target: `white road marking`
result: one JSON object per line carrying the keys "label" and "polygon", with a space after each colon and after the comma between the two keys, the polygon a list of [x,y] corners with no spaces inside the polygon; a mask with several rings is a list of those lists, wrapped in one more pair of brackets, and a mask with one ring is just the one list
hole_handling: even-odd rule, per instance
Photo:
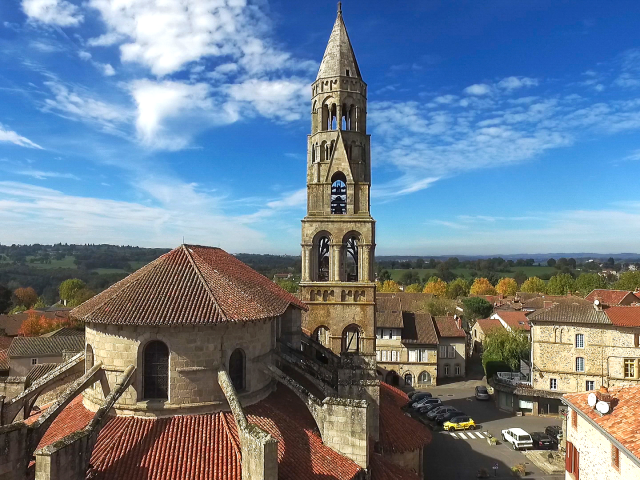
{"label": "white road marking", "polygon": [[464,433],[460,432],[458,434],[462,439],[466,439],[467,438]]}
{"label": "white road marking", "polygon": [[485,438],[482,433],[476,432],[476,435],[479,437],[477,438],[483,439]]}
{"label": "white road marking", "polygon": [[457,438],[455,433],[451,432],[449,432],[449,436],[450,435],[455,438]]}
{"label": "white road marking", "polygon": [[469,439],[476,439],[476,437],[474,436],[472,432],[467,432],[467,434],[469,437]]}

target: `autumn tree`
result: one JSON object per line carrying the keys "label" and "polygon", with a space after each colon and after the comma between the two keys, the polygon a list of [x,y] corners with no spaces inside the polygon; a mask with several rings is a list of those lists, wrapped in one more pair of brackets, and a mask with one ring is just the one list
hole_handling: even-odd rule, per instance
{"label": "autumn tree", "polygon": [[446,297],[450,299],[456,299],[461,297],[465,297],[469,295],[470,288],[469,284],[464,278],[460,277],[450,282],[447,286]]}
{"label": "autumn tree", "polygon": [[505,296],[512,296],[516,294],[518,287],[517,282],[512,278],[507,277],[503,277],[498,283],[495,288],[497,292]]}
{"label": "autumn tree", "polygon": [[547,294],[552,295],[567,295],[575,290],[575,280],[570,274],[566,273],[561,273],[551,277],[547,285]]}
{"label": "autumn tree", "polygon": [[423,289],[423,293],[429,293],[434,295],[438,297],[444,297],[447,291],[447,285],[444,281],[439,278],[434,276],[430,278]]}
{"label": "autumn tree", "polygon": [[27,287],[25,288],[19,288],[15,290],[13,294],[16,300],[16,304],[24,307],[28,309],[32,307],[38,300],[38,296],[35,290],[31,287]]}
{"label": "autumn tree", "polygon": [[383,283],[378,282],[377,285],[377,291],[381,293],[389,293],[400,292],[401,290],[399,286],[395,281],[391,280],[388,280]]}
{"label": "autumn tree", "polygon": [[583,273],[578,276],[575,282],[575,287],[582,296],[585,296],[595,289],[603,289],[607,288],[607,282],[603,277],[596,273]]}
{"label": "autumn tree", "polygon": [[421,285],[418,283],[414,283],[412,284],[407,286],[404,291],[408,293],[421,293],[423,289]]}
{"label": "autumn tree", "polygon": [[521,291],[528,293],[546,293],[546,283],[538,277],[534,276],[527,279],[521,286]]}
{"label": "autumn tree", "polygon": [[476,295],[496,295],[496,290],[487,278],[481,277],[475,279],[470,289],[470,293]]}
{"label": "autumn tree", "polygon": [[433,316],[439,316],[450,315],[455,312],[456,304],[455,302],[447,299],[435,297],[425,302],[423,310],[424,312],[429,313]]}
{"label": "autumn tree", "polygon": [[60,299],[67,303],[72,301],[77,292],[85,288],[86,286],[84,282],[80,279],[75,278],[73,279],[69,279],[62,282],[59,287],[59,291]]}

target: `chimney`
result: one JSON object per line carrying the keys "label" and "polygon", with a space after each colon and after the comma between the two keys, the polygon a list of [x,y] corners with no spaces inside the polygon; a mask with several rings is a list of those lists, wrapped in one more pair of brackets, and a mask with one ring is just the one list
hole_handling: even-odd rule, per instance
{"label": "chimney", "polygon": [[545,309],[549,308],[553,306],[553,302],[551,301],[544,301],[543,304],[543,308]]}
{"label": "chimney", "polygon": [[453,317],[456,323],[458,329],[462,329],[461,320],[461,319],[458,315],[454,315],[454,317]]}

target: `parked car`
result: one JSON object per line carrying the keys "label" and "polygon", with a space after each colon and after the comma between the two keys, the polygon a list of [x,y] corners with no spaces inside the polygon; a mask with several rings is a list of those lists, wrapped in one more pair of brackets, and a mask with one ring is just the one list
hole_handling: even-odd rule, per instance
{"label": "parked car", "polygon": [[426,405],[428,403],[432,403],[439,399],[435,399],[428,397],[424,397],[419,400],[413,403],[412,406],[413,409],[418,409],[422,406]]}
{"label": "parked car", "polygon": [[478,400],[490,400],[490,396],[486,387],[484,386],[476,386],[475,389],[475,398]]}
{"label": "parked car", "polygon": [[443,414],[449,411],[453,411],[457,410],[456,408],[452,406],[442,405],[437,408],[431,409],[433,410],[428,411],[427,415],[427,419],[434,420],[438,415]]}
{"label": "parked car", "polygon": [[452,418],[448,421],[443,424],[443,429],[448,431],[461,430],[467,430],[475,428],[475,423],[473,419],[468,416],[457,416]]}
{"label": "parked car", "polygon": [[428,392],[422,392],[418,390],[415,390],[407,394],[410,400],[416,401],[421,398],[425,396],[430,397],[432,397],[432,394]]}
{"label": "parked car", "polygon": [[441,399],[432,399],[433,401],[428,403],[425,405],[419,408],[419,412],[421,413],[425,413],[438,406],[442,405],[442,403]]}
{"label": "parked car", "polygon": [[507,443],[511,443],[513,450],[519,450],[533,447],[533,442],[531,436],[527,432],[520,428],[512,428],[510,429],[506,429],[501,431],[502,440]]}
{"label": "parked car", "polygon": [[442,403],[432,403],[426,405],[422,407],[420,407],[419,412],[422,413],[427,413],[427,414],[436,409],[440,408],[442,405]]}
{"label": "parked car", "polygon": [[442,413],[435,417],[435,420],[436,424],[441,425],[455,417],[467,415],[465,413],[457,410],[453,410],[443,413]]}
{"label": "parked car", "polygon": [[554,449],[554,442],[550,436],[542,432],[533,432],[530,434],[532,439],[534,449]]}
{"label": "parked car", "polygon": [[550,437],[555,448],[557,448],[561,441],[563,437],[563,432],[561,426],[547,426],[544,433]]}
{"label": "parked car", "polygon": [[415,411],[421,411],[419,410],[427,405],[439,405],[442,403],[441,399],[437,399],[429,398],[430,399],[426,399],[423,401],[418,403],[418,405],[413,407]]}

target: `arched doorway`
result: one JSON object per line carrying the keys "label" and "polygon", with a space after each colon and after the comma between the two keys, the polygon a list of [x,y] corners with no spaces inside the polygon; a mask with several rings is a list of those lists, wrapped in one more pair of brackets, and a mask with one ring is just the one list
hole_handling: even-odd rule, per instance
{"label": "arched doorway", "polygon": [[343,332],[342,339],[342,351],[345,352],[357,353],[360,352],[360,340],[361,334],[360,329],[358,325],[353,324],[346,327]]}
{"label": "arched doorway", "polygon": [[398,374],[393,370],[392,370],[387,373],[386,378],[386,383],[387,383],[394,386],[399,386],[400,378]]}
{"label": "arched doorway", "polygon": [[412,386],[413,384],[413,375],[410,373],[406,373],[404,376],[404,382],[406,386]]}
{"label": "arched doorway", "polygon": [[431,376],[428,371],[424,371],[422,372],[421,372],[418,378],[418,385],[421,386],[427,385],[431,385]]}

